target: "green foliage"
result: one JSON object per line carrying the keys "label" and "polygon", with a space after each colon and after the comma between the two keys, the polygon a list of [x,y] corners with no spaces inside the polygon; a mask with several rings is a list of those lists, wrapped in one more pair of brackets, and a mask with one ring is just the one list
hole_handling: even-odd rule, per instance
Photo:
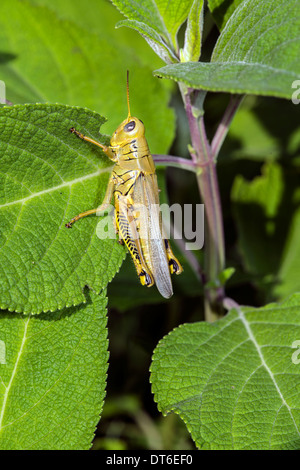
{"label": "green foliage", "polygon": [[170,41],[176,48],[176,36],[179,28],[186,19],[193,0],[173,0],[171,3],[167,0],[143,0],[143,2],[137,2],[133,0],[129,1],[125,0],[113,0],[113,2],[124,15],[131,19],[147,25],[158,34],[162,36],[166,42]]}
{"label": "green foliage", "polygon": [[[251,271],[261,275],[268,273],[275,273],[276,259],[272,242],[274,233],[276,229],[276,224],[280,224],[281,220],[276,219],[279,213],[283,190],[283,179],[280,166],[274,163],[272,164],[266,164],[262,169],[262,175],[257,177],[250,182],[245,180],[241,175],[237,176],[234,182],[232,190],[232,198],[236,203],[236,213],[240,237],[239,242],[247,268]],[[260,211],[261,217],[258,217]]]}
{"label": "green foliage", "polygon": [[220,0],[208,0],[208,6],[219,28],[223,29],[230,17],[234,12],[237,7],[244,1],[242,0],[232,0],[228,1]]}
{"label": "green foliage", "polygon": [[292,220],[287,229],[287,235],[286,242],[283,247],[281,262],[278,271],[277,279],[278,279],[274,287],[274,297],[281,298],[287,293],[299,291],[300,287],[300,265],[299,261],[300,257],[300,246],[299,242],[300,236],[300,220],[299,197],[299,192],[296,199],[295,197],[296,208],[292,216]]}
{"label": "green foliage", "polygon": [[299,449],[300,404],[299,396],[295,391],[299,385],[299,365],[293,361],[293,343],[300,333],[300,295],[295,295],[281,304],[271,304],[259,309],[244,307],[233,308],[224,319],[212,324],[202,322],[182,325],[160,341],[154,353],[151,369],[151,379],[153,391],[160,410],[165,414],[172,411],[180,415],[186,424],[198,448],[216,449]]}
{"label": "green foliage", "polygon": [[300,41],[298,35],[300,21],[298,1],[270,0],[263,2],[259,0],[253,0],[249,9],[249,1],[242,2],[228,21],[219,38],[213,52],[211,62],[170,64],[155,72],[158,76],[180,81],[194,88],[215,91],[224,91],[234,93],[248,93],[269,96],[276,96],[290,99],[292,92],[291,83],[299,78],[300,70],[298,58],[300,54]]}
{"label": "green foliage", "polygon": [[[174,120],[172,112],[167,106],[169,99],[169,93],[163,83],[156,80],[150,75],[154,63],[159,64],[155,56],[142,40],[135,37],[130,30],[126,37],[121,30],[114,31],[115,22],[120,18],[112,6],[103,1],[99,2],[95,0],[89,2],[89,16],[84,2],[52,2],[42,1],[26,2],[3,0],[0,6],[0,42],[1,46],[0,75],[6,84],[7,98],[14,104],[20,103],[51,102],[87,107],[108,118],[105,130],[110,136],[127,114],[126,93],[126,70],[130,70],[131,109],[133,113],[141,118],[145,124],[150,147],[153,153],[166,152],[173,139]],[[82,13],[90,19],[83,21]],[[96,18],[97,13],[97,27],[92,18]]]}
{"label": "green foliage", "polygon": [[198,61],[200,57],[201,49],[202,38],[203,22],[203,1],[194,0],[187,21],[185,36],[184,47],[182,51],[182,60],[187,61]]}
{"label": "green foliage", "polygon": [[[175,0],[112,1],[117,9],[104,0],[66,0],[2,0],[0,7],[0,79],[5,82],[7,99],[15,105],[0,107],[0,308],[0,449],[90,449],[104,401],[107,364],[106,285],[113,317],[119,337],[112,337],[111,364],[116,356],[115,387],[117,398],[109,400],[104,417],[118,421],[123,413],[137,425],[125,431],[141,446],[158,449],[192,447],[174,414],[156,424],[143,410],[139,399],[120,395],[120,378],[126,375],[131,386],[144,373],[147,381],[150,354],[158,340],[167,333],[155,350],[151,370],[151,384],[160,411],[180,415],[198,448],[225,449],[299,449],[299,400],[296,392],[299,382],[299,365],[291,359],[300,324],[299,295],[281,300],[299,289],[300,229],[299,192],[299,108],[287,101],[248,97],[232,122],[231,129],[218,159],[228,258],[226,266],[206,288],[231,289],[242,298],[239,288],[245,281],[256,289],[240,303],[263,305],[271,300],[281,301],[259,308],[242,307],[225,297],[225,306],[231,309],[227,316],[213,324],[198,321],[203,315],[197,297],[206,293],[199,281],[203,253],[175,252],[184,266],[184,274],[174,279],[174,299],[163,303],[155,288],[147,289],[139,284],[130,258],[120,270],[126,251],[116,240],[97,238],[98,217],[88,217],[68,231],[64,224],[80,212],[97,207],[103,198],[112,164],[99,148],[78,139],[68,131],[72,126],[104,144],[127,114],[125,74],[129,69],[131,112],[143,120],[152,153],[169,153],[175,126],[174,112],[170,109],[171,81],[154,78],[151,73],[179,82],[183,98],[187,91],[182,82],[194,89],[291,98],[293,81],[299,79],[299,1],[291,0],[244,1],[208,0],[208,7],[221,32],[216,45],[210,45],[209,22],[203,27],[203,0]],[[200,202],[191,182],[192,174],[169,172],[168,184],[174,202]],[[224,95],[211,93],[204,102],[207,135],[213,136],[223,111]],[[178,138],[170,152],[179,155],[187,149],[191,138],[183,110],[174,96],[173,102],[178,112]],[[115,435],[95,440],[95,448],[129,449],[122,437],[123,422]],[[121,351],[132,358],[129,366],[122,363]],[[162,201],[167,201],[165,185],[160,179]],[[205,62],[209,51],[213,50],[211,62]],[[182,321],[192,321],[174,329]],[[161,68],[161,59],[168,65]]]}
{"label": "green foliage", "polygon": [[75,308],[64,309],[53,314],[43,314],[34,317],[2,312],[0,319],[0,337],[6,347],[5,364],[0,364],[1,379],[0,384],[0,437],[1,449],[23,449],[45,450],[88,449],[90,445],[102,409],[105,392],[108,352],[107,353],[106,306],[105,290],[100,297],[91,293],[88,303]]}
{"label": "green foliage", "polygon": [[78,224],[69,230],[64,226],[71,218],[87,209],[97,207],[97,202],[104,197],[110,168],[106,158],[97,150],[79,140],[68,131],[73,126],[95,138],[99,138],[98,130],[104,119],[91,111],[59,105],[20,105],[1,109],[0,141],[3,175],[2,179],[1,224],[1,307],[14,311],[28,313],[38,313],[79,304],[86,300],[82,290],[86,285],[98,292],[106,286],[119,268],[125,252],[114,239],[99,240],[96,233],[97,225],[95,218],[86,219],[84,224]]}
{"label": "green foliage", "polygon": [[[91,146],[78,141],[69,131],[70,126],[76,126],[97,140],[100,136],[98,130],[105,120],[87,111],[39,105],[35,107],[3,109],[1,146],[4,151],[1,155],[4,172],[1,208],[5,215],[2,220],[1,233],[5,245],[2,275],[6,278],[2,285],[1,307],[11,310],[35,313],[78,304],[85,300],[82,289],[86,284],[98,291],[105,286],[119,268],[125,251],[112,240],[100,244],[96,234],[96,222],[89,220],[68,232],[63,225],[77,213],[97,206],[103,197],[109,173],[107,158]],[[2,2],[0,8],[2,58],[0,72],[6,84],[7,98],[13,102],[50,101],[87,106],[109,116],[105,129],[110,135],[126,114],[126,67],[131,71],[131,110],[145,121],[150,146],[153,151],[166,151],[172,140],[173,130],[173,118],[171,110],[166,107],[170,93],[149,74],[149,64],[156,58],[142,40],[134,40],[136,53],[132,48],[132,32],[113,35],[113,27],[119,16],[107,2],[90,2],[90,6],[98,16],[97,24],[94,20],[95,16],[87,13],[81,2],[57,2],[38,1],[30,2],[15,2],[15,9],[10,2]],[[49,213],[47,220],[43,218],[45,204]],[[23,166],[28,166],[23,180]],[[7,252],[12,256],[7,265]],[[15,133],[12,137],[10,132],[13,126]],[[55,42],[51,39],[55,29]],[[23,255],[19,259],[19,246]],[[28,126],[26,112],[30,115]],[[66,243],[72,245],[65,251]],[[114,50],[119,47],[117,58]],[[37,136],[32,139],[32,132]]]}
{"label": "green foliage", "polygon": [[[100,241],[96,235],[97,217],[90,218],[68,231],[63,225],[77,213],[97,206],[103,197],[112,165],[98,148],[82,142],[69,132],[70,127],[76,127],[95,139],[107,142],[107,136],[102,137],[98,130],[106,120],[95,112],[65,105],[77,105],[97,110],[109,117],[105,130],[110,135],[126,114],[126,69],[130,69],[131,109],[145,122],[152,151],[166,151],[172,141],[174,125],[173,113],[167,106],[170,94],[169,87],[151,77],[149,64],[160,64],[149,48],[130,31],[114,31],[114,25],[121,18],[107,2],[88,2],[94,13],[86,10],[81,1],[51,2],[43,1],[21,2],[1,2],[0,9],[1,34],[0,79],[5,81],[7,98],[16,105],[0,109],[1,209],[1,307],[11,311],[31,314],[49,310],[54,313],[41,314],[35,319],[4,311],[1,317],[0,350],[1,366],[1,423],[0,448],[82,449],[90,447],[103,403],[107,361],[107,349],[105,321],[105,287],[120,267],[126,251],[114,240]],[[99,297],[83,292],[85,285],[97,292],[102,292]],[[60,102],[64,105],[35,104],[27,105],[16,103]],[[28,339],[23,343],[24,325],[28,325]],[[31,342],[31,328],[35,328]],[[79,308],[63,308],[75,305]],[[42,340],[44,344],[41,357]]]}
{"label": "green foliage", "polygon": [[[290,175],[288,182],[280,165],[275,163],[268,163],[262,169],[262,175],[255,178],[251,182],[247,181],[239,174],[236,178],[232,190],[232,198],[234,202],[236,218],[239,232],[239,247],[247,270],[253,274],[255,279],[270,293],[281,298],[300,289],[299,274],[299,238],[300,224],[298,203],[299,199],[297,187],[297,175],[293,181]],[[281,209],[286,206],[285,212]]]}
{"label": "green foliage", "polygon": [[203,1],[193,0],[178,1],[178,0],[170,2],[163,0],[156,2],[153,0],[148,0],[141,3],[133,1],[113,0],[113,3],[130,19],[119,22],[117,26],[127,26],[136,30],[142,35],[149,45],[162,60],[169,64],[178,62],[178,44],[177,37],[178,31],[183,22],[187,19],[187,24],[185,46],[182,52],[182,57],[186,60],[198,60],[201,48],[201,28],[198,28],[202,21],[202,15]]}

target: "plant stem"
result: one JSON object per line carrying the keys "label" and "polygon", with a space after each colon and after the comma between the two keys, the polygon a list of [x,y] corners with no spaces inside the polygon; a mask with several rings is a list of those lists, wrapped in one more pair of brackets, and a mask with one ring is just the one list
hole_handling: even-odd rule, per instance
{"label": "plant stem", "polygon": [[230,97],[230,101],[210,146],[205,130],[203,104],[205,91],[188,88],[180,82],[179,87],[181,92],[189,124],[192,146],[190,150],[191,160],[169,155],[153,155],[155,162],[181,168],[196,173],[199,190],[202,200],[205,205],[205,245],[204,272],[201,268],[196,258],[185,250],[184,243],[179,244],[196,275],[204,283],[205,297],[205,317],[207,321],[215,321],[223,312],[225,294],[223,285],[221,285],[219,276],[225,267],[225,248],[223,224],[222,210],[216,168],[216,159],[221,147],[228,132],[230,124],[243,98],[241,95],[234,95]]}
{"label": "plant stem", "polygon": [[162,164],[183,169],[194,172],[197,172],[198,167],[196,163],[191,160],[175,156],[168,155],[164,155],[154,154],[152,156],[155,163],[158,164]]}
{"label": "plant stem", "polygon": [[182,237],[178,236],[176,236],[177,231],[176,230],[176,226],[174,226],[171,222],[171,230],[174,234],[174,241],[182,252],[183,252],[185,256],[196,276],[198,280],[202,282],[204,286],[206,281],[205,275],[200,264],[198,260],[192,251],[186,249],[185,242]]}
{"label": "plant stem", "polygon": [[219,317],[219,310],[224,294],[223,287],[219,285],[219,275],[224,268],[225,261],[224,238],[222,214],[221,204],[215,163],[211,148],[207,139],[205,130],[202,110],[193,106],[192,99],[196,97],[193,89],[185,89],[181,88],[190,129],[194,158],[197,164],[203,167],[201,173],[197,174],[198,185],[202,200],[205,205],[205,272],[208,283],[205,288],[205,316],[207,321],[212,321]]}
{"label": "plant stem", "polygon": [[211,144],[211,151],[215,161],[218,154],[228,132],[231,122],[236,112],[244,97],[244,95],[231,95],[230,100],[222,119],[218,127]]}
{"label": "plant stem", "polygon": [[224,307],[228,310],[235,308],[235,309],[239,310],[240,306],[232,299],[227,297],[226,296],[223,300]]}
{"label": "plant stem", "polygon": [[[207,165],[205,164],[201,165],[196,163],[195,161],[175,156],[155,154],[152,155],[155,164],[162,164],[183,169],[197,173],[200,167]],[[171,222],[171,230],[174,234],[174,241],[178,246],[181,252],[183,252],[186,258],[199,281],[201,281],[205,286],[206,279],[204,273],[198,260],[192,251],[186,249],[185,242],[180,236],[176,236],[176,228]]]}

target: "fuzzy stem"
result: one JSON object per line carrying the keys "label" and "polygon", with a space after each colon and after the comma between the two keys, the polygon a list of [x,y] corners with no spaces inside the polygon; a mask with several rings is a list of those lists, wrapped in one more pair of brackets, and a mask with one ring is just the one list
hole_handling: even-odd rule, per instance
{"label": "fuzzy stem", "polygon": [[192,101],[194,91],[190,89],[186,90],[181,89],[190,129],[193,151],[197,164],[203,166],[202,171],[197,176],[198,185],[202,200],[205,205],[205,272],[209,283],[205,289],[206,293],[205,312],[206,320],[211,321],[215,320],[218,316],[217,311],[224,296],[224,291],[222,287],[213,287],[213,283],[218,284],[219,275],[224,268],[225,259],[224,254],[224,238],[222,214],[221,204],[215,164],[211,148],[207,139],[204,125],[203,114],[200,110],[194,107]]}
{"label": "fuzzy stem", "polygon": [[[197,278],[200,281],[205,285],[206,279],[200,264],[192,251],[186,249],[185,242],[180,236],[176,236],[176,227],[171,223],[171,230],[174,234],[174,240],[180,250],[184,255],[186,259],[189,263]],[[197,165],[194,161],[179,157],[167,155],[161,155],[153,154],[152,156],[155,163],[158,164],[162,164],[179,168],[183,169],[197,173],[200,166],[204,166],[206,165]]]}
{"label": "fuzzy stem", "polygon": [[[206,91],[190,89],[180,82],[179,87],[184,103],[189,125],[192,144],[190,151],[191,160],[167,155],[154,155],[156,163],[161,163],[195,172],[201,197],[205,207],[205,250],[204,273],[195,257],[185,253],[198,278],[204,283],[205,293],[205,317],[207,321],[214,321],[221,315],[225,296],[224,288],[220,283],[219,275],[225,268],[225,248],[222,211],[216,168],[216,159],[225,138],[228,132],[230,124],[244,96],[236,95],[231,96],[229,103],[211,144],[208,141],[204,125],[203,110],[203,103]],[[182,243],[179,248],[183,249]]]}
{"label": "fuzzy stem", "polygon": [[153,154],[152,156],[155,163],[179,168],[194,172],[197,172],[198,168],[198,167],[194,161],[187,159],[179,157],[168,155]]}
{"label": "fuzzy stem", "polygon": [[215,160],[227,134],[232,120],[236,112],[244,97],[244,95],[231,95],[229,103],[226,109],[222,119],[218,127],[211,144],[211,152]]}
{"label": "fuzzy stem", "polygon": [[192,251],[186,249],[185,242],[180,236],[176,236],[177,232],[176,227],[171,222],[171,230],[174,234],[174,241],[177,245],[183,254],[184,253],[185,257],[189,263],[197,278],[200,281],[205,285],[206,280],[205,275],[200,264],[198,260]]}

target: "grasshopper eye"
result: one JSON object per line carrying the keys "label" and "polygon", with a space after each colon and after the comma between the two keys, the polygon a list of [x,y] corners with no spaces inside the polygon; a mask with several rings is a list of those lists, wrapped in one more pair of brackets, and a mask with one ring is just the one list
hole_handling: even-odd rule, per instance
{"label": "grasshopper eye", "polygon": [[133,130],[134,129],[136,125],[134,121],[131,121],[124,126],[124,130],[125,132],[129,132]]}

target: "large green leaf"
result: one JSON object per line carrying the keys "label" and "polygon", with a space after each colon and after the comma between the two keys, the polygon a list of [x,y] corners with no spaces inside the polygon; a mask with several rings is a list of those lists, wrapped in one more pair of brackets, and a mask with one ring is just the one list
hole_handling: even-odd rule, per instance
{"label": "large green leaf", "polygon": [[125,252],[115,239],[99,239],[96,234],[98,217],[91,217],[79,222],[71,229],[65,229],[65,223],[80,212],[97,207],[104,197],[111,164],[98,148],[80,140],[68,131],[73,126],[95,139],[101,139],[98,130],[104,119],[92,111],[60,105],[19,105],[12,107],[3,107],[0,112],[1,205],[0,230],[0,276],[1,308],[28,313],[36,313],[48,310],[52,311],[84,302],[83,287],[87,285],[98,292],[111,280],[119,268]]}
{"label": "large green leaf", "polygon": [[115,23],[120,17],[115,8],[104,0],[91,0],[88,7],[82,2],[51,2],[44,0],[21,1],[17,0],[3,0],[0,4],[0,78],[6,82],[7,97],[12,103],[45,102],[60,103],[90,108],[109,118],[105,128],[106,133],[110,136],[127,114],[126,91],[126,70],[130,70],[130,93],[132,113],[142,119],[145,124],[151,151],[155,153],[166,153],[172,141],[174,133],[174,116],[168,105],[170,94],[163,82],[156,79],[152,76],[153,65],[158,63],[155,55],[142,39],[128,29],[114,30]]}
{"label": "large green leaf", "polygon": [[300,375],[298,352],[294,350],[300,334],[300,293],[279,304],[271,304],[259,309],[248,307],[234,307],[225,318],[213,324],[209,324],[202,322],[182,325],[162,339],[155,351],[151,367],[153,390],[159,408],[164,414],[173,411],[181,416],[188,428],[198,448],[224,449],[300,449],[300,400],[298,391]]}
{"label": "large green leaf", "polygon": [[275,96],[290,99],[293,91],[292,83],[299,78],[300,70],[300,64],[298,59],[300,55],[300,41],[299,37],[300,17],[299,0],[268,0],[264,2],[257,0],[243,1],[232,15],[223,30],[215,47],[210,63],[184,63],[168,65],[156,71],[156,75],[182,82],[194,88],[215,91],[224,91],[234,93],[246,93]]}
{"label": "large green leaf", "polygon": [[91,293],[91,300],[84,306],[62,310],[51,314],[43,314],[37,317],[1,312],[0,317],[0,340],[5,346],[5,361],[0,362],[0,449],[12,449],[69,450],[90,448],[105,396],[105,390],[108,354],[107,349],[106,308],[106,299],[104,293],[100,297]]}

